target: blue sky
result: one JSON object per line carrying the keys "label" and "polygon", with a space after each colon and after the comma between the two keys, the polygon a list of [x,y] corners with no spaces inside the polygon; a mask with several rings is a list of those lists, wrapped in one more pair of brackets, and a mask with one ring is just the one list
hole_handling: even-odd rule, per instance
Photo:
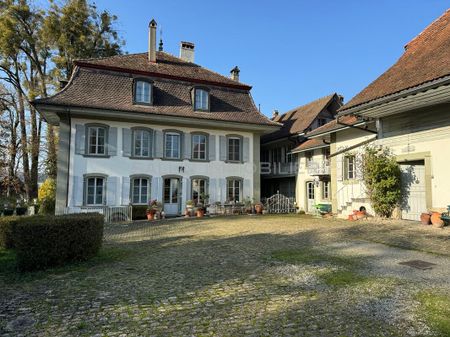
{"label": "blue sky", "polygon": [[163,31],[164,50],[175,55],[179,53],[179,41],[195,42],[195,62],[203,66],[228,76],[231,69],[237,64],[241,70],[241,81],[253,86],[252,94],[256,104],[260,104],[263,113],[269,116],[274,108],[282,112],[333,92],[343,94],[346,102],[377,77],[401,56],[404,45],[444,12],[450,5],[449,1],[433,0],[323,1],[264,1],[228,0],[190,1],[96,0],[99,9],[107,9],[119,17],[117,27],[126,42],[125,51],[132,53],[146,51],[148,22],[154,17]]}

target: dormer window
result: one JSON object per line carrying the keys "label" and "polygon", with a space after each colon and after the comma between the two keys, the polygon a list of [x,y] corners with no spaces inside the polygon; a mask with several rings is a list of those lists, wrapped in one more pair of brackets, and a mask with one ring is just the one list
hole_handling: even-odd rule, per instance
{"label": "dormer window", "polygon": [[209,111],[209,92],[207,89],[203,88],[195,88],[194,91],[194,107],[195,111]]}
{"label": "dormer window", "polygon": [[152,104],[152,83],[148,81],[142,80],[136,80],[135,82],[134,95],[134,102],[137,104]]}

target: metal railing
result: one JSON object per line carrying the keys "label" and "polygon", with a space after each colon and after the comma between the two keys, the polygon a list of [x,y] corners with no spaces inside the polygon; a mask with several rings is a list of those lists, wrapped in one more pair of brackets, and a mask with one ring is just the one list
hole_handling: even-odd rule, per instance
{"label": "metal railing", "polygon": [[68,207],[64,208],[63,213],[64,214],[91,213],[99,213],[103,215],[105,219],[105,223],[132,221],[132,205],[128,206],[103,206],[81,207]]}

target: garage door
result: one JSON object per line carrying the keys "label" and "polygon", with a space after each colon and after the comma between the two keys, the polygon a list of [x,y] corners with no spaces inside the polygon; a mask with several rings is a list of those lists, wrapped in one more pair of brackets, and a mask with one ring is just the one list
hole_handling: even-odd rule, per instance
{"label": "garage door", "polygon": [[417,163],[400,164],[401,171],[402,193],[402,200],[401,204],[402,212],[402,218],[410,220],[420,220],[420,214],[426,211],[426,200],[425,177],[425,167],[422,161]]}

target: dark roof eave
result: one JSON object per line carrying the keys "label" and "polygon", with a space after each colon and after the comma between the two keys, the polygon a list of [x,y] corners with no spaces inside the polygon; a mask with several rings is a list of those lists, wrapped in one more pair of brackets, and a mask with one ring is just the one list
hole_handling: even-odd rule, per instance
{"label": "dark roof eave", "polygon": [[140,75],[150,76],[170,79],[189,82],[212,85],[216,86],[232,88],[251,91],[252,87],[251,86],[240,84],[223,83],[214,81],[203,80],[192,78],[159,73],[155,72],[150,72],[131,69],[119,67],[109,66],[95,64],[79,61],[74,61],[74,64],[80,67],[82,67],[98,69],[130,73]]}
{"label": "dark roof eave", "polygon": [[416,86],[412,87],[396,92],[365,102],[352,106],[346,107],[345,105],[338,110],[338,115],[341,116],[353,114],[357,114],[357,112],[379,105],[393,101],[406,96],[413,95],[419,92],[428,90],[438,86],[445,85],[450,83],[450,75],[446,75],[446,76],[430,81],[425,82]]}
{"label": "dark roof eave", "polygon": [[[112,113],[124,112],[136,114],[133,116],[148,117],[156,117],[154,118],[163,117],[170,118],[182,121],[193,120],[207,124],[209,122],[220,122],[243,126],[253,126],[258,129],[265,129],[263,133],[272,132],[279,129],[279,123],[272,122],[271,124],[232,121],[217,119],[208,119],[183,116],[176,116],[165,114],[157,114],[140,112],[105,109],[62,105],[50,103],[45,103],[44,99],[34,99],[31,103],[39,112],[43,113],[45,119],[49,124],[58,125],[56,122],[54,124],[55,118],[47,118],[52,114],[56,116],[58,112],[73,112],[82,111],[99,112],[106,111]],[[98,115],[92,115],[92,117],[98,117]]]}

